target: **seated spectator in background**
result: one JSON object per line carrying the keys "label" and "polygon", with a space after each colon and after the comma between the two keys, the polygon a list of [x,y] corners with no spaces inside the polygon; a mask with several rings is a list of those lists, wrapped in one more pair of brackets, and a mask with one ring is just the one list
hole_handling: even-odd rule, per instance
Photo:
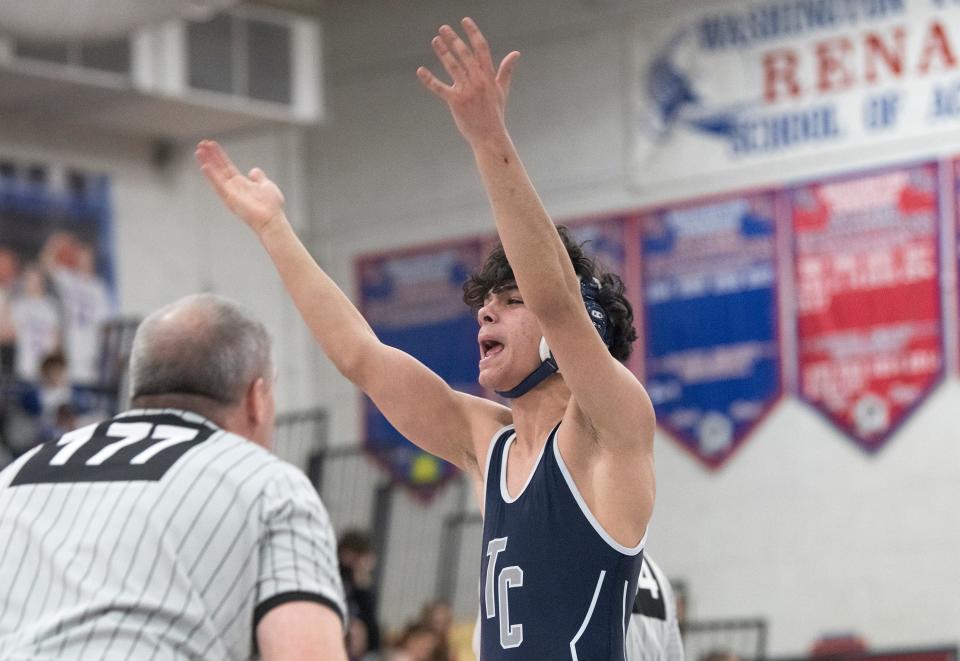
{"label": "seated spectator in background", "polygon": [[74,409],[68,402],[58,407],[56,411],[53,425],[50,431],[50,438],[53,439],[59,438],[69,431],[78,427],[78,418]]}
{"label": "seated spectator in background", "polygon": [[741,661],[740,657],[735,653],[729,650],[723,649],[715,649],[701,656],[699,661]]}
{"label": "seated spectator in background", "polygon": [[7,447],[9,442],[6,434],[7,422],[7,408],[13,384],[15,345],[15,334],[10,306],[14,287],[19,269],[19,261],[15,253],[6,247],[0,246],[0,466],[6,465],[12,455]]}
{"label": "seated spectator in background", "polygon": [[105,412],[96,410],[92,395],[85,390],[77,388],[70,381],[67,362],[62,353],[58,351],[46,356],[41,363],[39,379],[35,384],[21,384],[20,393],[20,403],[22,412],[30,418],[34,430],[32,439],[21,438],[21,445],[28,440],[31,445],[60,437],[64,433],[80,425],[95,421],[106,416]]}
{"label": "seated spectator in background", "polygon": [[374,661],[380,659],[379,655],[369,650],[368,642],[367,629],[363,621],[353,617],[349,621],[346,639],[347,649],[347,654],[349,661]]}
{"label": "seated spectator in background", "polygon": [[450,648],[450,635],[453,619],[452,611],[450,605],[442,599],[426,603],[421,612],[419,623],[429,628],[437,636],[437,643],[433,655],[429,658],[433,661],[450,661],[454,658]]}
{"label": "seated spectator in background", "polygon": [[854,632],[839,632],[824,635],[814,642],[809,654],[811,659],[824,660],[832,659],[836,660],[864,654],[870,650],[866,641]]}
{"label": "seated spectator in background", "polygon": [[374,584],[374,572],[377,562],[369,534],[359,530],[347,530],[340,538],[337,549],[340,573],[343,584],[350,616],[363,622],[366,629],[367,648],[363,652],[378,652],[381,646],[379,625],[377,615],[377,597]]}
{"label": "seated spectator in background", "polygon": [[13,361],[15,346],[15,330],[13,326],[10,306],[14,288],[19,273],[19,260],[13,251],[5,247],[0,246],[0,377],[5,377],[13,374]]}
{"label": "seated spectator in background", "polygon": [[15,334],[15,370],[17,378],[23,381],[34,382],[38,379],[41,363],[44,357],[60,349],[61,345],[61,318],[55,301],[48,292],[43,272],[36,264],[29,264],[24,269],[10,305],[12,323]]}
{"label": "seated spectator in background", "polygon": [[57,411],[64,405],[69,406],[72,401],[72,385],[69,378],[67,363],[61,352],[55,352],[45,357],[41,364],[39,378],[36,389],[39,402],[39,413],[41,422],[45,427],[50,428],[54,427]]}
{"label": "seated spectator in background", "polygon": [[98,382],[101,338],[102,327],[111,313],[111,303],[106,282],[97,274],[95,252],[92,245],[67,232],[59,232],[52,235],[45,245],[41,258],[45,270],[52,280],[63,311],[64,341],[66,353],[69,361],[71,379],[78,385],[89,385]]}
{"label": "seated spectator in background", "polygon": [[4,444],[0,444],[0,471],[4,468],[13,460],[13,456],[5,446]]}
{"label": "seated spectator in background", "polygon": [[406,628],[400,638],[387,657],[387,661],[433,661],[439,643],[439,639],[434,631],[427,625],[420,623],[415,623]]}

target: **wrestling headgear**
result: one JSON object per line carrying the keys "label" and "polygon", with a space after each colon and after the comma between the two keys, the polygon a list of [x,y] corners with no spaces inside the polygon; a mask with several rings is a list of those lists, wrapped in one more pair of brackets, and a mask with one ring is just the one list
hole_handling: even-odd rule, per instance
{"label": "wrestling headgear", "polygon": [[[609,347],[612,340],[612,330],[607,314],[598,301],[601,286],[599,280],[595,278],[587,280],[580,280],[580,286],[581,294],[588,314],[592,323],[600,335],[605,345]],[[508,399],[522,396],[550,376],[559,371],[557,364],[548,346],[545,338],[541,337],[539,348],[541,364],[515,387],[507,391],[496,391],[498,395]]]}

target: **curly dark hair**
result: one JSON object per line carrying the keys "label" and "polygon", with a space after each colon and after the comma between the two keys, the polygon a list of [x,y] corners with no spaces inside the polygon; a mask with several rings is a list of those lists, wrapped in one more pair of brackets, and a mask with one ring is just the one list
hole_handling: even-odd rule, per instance
{"label": "curly dark hair", "polygon": [[[633,323],[633,309],[624,294],[625,287],[621,278],[616,274],[604,271],[595,261],[586,255],[583,249],[584,244],[577,244],[570,236],[566,227],[558,225],[557,230],[570,258],[579,279],[597,278],[601,284],[597,302],[607,314],[612,333],[610,352],[616,359],[622,362],[628,358],[632,350],[632,343],[638,338]],[[483,265],[469,277],[463,286],[463,301],[475,313],[483,306],[485,297],[490,293],[515,285],[513,270],[507,260],[502,244],[498,243],[488,255]]]}

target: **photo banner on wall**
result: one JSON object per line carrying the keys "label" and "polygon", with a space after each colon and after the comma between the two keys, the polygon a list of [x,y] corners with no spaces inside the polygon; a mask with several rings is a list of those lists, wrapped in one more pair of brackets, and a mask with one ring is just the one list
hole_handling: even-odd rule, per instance
{"label": "photo banner on wall", "polygon": [[679,205],[640,216],[640,242],[643,316],[645,335],[645,385],[655,406],[659,426],[708,467],[720,467],[745,441],[751,431],[780,398],[782,378],[781,353],[778,332],[777,275],[777,242],[773,192],[760,192]]}
{"label": "photo banner on wall", "polygon": [[685,180],[738,167],[769,166],[784,158],[893,142],[939,133],[949,136],[960,124],[960,3],[943,0],[902,0],[859,2],[844,0],[728,0],[702,3],[695,10],[662,12],[639,23],[632,41],[633,53],[629,84],[632,129],[630,169],[637,186],[654,187],[668,181]]}
{"label": "photo banner on wall", "polygon": [[942,378],[944,362],[941,287],[938,273],[940,208],[937,163],[926,163],[843,177],[794,187],[789,192],[794,244],[794,273],[797,304],[796,322],[799,395],[865,450],[876,451],[930,393]]}
{"label": "photo banner on wall", "polygon": [[[360,292],[360,309],[381,341],[412,355],[436,373],[454,389],[480,395],[481,389],[477,382],[479,351],[477,347],[477,321],[462,300],[462,284],[480,264],[483,256],[483,242],[477,239],[363,256],[356,261]],[[417,496],[429,498],[456,472],[454,467],[412,445],[389,423],[368,398],[363,397],[364,448],[385,467],[395,479],[407,486]]]}
{"label": "photo banner on wall", "polygon": [[73,386],[94,388],[105,384],[101,337],[104,325],[115,314],[114,249],[109,177],[105,174],[66,169],[59,166],[21,163],[0,158],[0,379],[9,377],[18,382],[36,383],[39,379],[41,363],[52,356],[62,356]]}

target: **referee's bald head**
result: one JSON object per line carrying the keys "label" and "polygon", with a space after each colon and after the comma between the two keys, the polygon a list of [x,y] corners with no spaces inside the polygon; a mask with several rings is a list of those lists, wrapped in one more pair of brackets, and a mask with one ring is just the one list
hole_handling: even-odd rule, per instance
{"label": "referee's bald head", "polygon": [[[260,378],[268,384],[273,380],[270,336],[262,323],[240,306],[226,298],[212,294],[197,294],[182,298],[154,312],[143,320],[136,332],[130,358],[131,401],[135,406],[188,408],[206,414],[212,409],[233,407],[242,403],[251,385]],[[183,401],[192,405],[183,407]]]}

